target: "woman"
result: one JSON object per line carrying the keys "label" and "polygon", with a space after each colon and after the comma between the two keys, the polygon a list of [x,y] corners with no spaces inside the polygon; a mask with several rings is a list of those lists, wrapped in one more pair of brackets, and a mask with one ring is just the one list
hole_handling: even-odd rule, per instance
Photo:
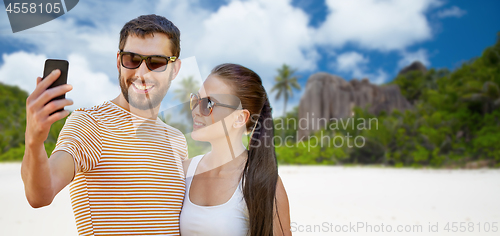
{"label": "woman", "polygon": [[[198,93],[191,95],[191,105],[193,120],[193,131],[191,135],[194,140],[209,142],[211,146],[211,151],[183,162],[186,175],[186,192],[180,219],[180,228],[182,236],[197,235],[247,235],[256,236],[279,235],[291,235],[288,199],[282,182],[278,175],[274,145],[272,141],[274,134],[270,103],[260,77],[250,69],[234,64],[223,64],[214,68]],[[251,136],[248,150],[243,146],[242,135],[249,132]]]}

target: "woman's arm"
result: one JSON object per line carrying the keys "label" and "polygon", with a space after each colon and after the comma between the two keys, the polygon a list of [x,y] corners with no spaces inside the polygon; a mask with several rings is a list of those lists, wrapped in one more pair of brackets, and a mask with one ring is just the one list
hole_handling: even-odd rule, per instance
{"label": "woman's arm", "polygon": [[289,204],[287,195],[283,184],[280,177],[278,175],[278,179],[276,189],[276,202],[274,211],[273,230],[273,235],[279,236],[283,235],[287,236],[292,235],[290,227],[290,221]]}

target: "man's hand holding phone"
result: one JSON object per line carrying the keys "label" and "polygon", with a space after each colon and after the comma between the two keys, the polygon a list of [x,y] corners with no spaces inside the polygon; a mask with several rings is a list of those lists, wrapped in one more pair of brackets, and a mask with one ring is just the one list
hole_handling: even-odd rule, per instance
{"label": "man's hand holding phone", "polygon": [[51,101],[52,99],[62,95],[72,90],[72,86],[68,84],[65,84],[51,88],[49,88],[59,77],[61,73],[60,69],[53,70],[44,80],[40,77],[37,78],[37,86],[27,99],[26,104],[27,119],[26,136],[26,145],[28,146],[32,144],[41,144],[47,139],[50,128],[53,123],[69,115],[69,111],[64,110],[58,111],[66,106],[72,105],[73,101],[65,98]]}
{"label": "man's hand holding phone", "polygon": [[47,60],[45,65],[44,78],[37,77],[37,85],[35,89],[26,100],[26,114],[27,123],[25,137],[25,151],[21,168],[21,174],[25,187],[25,193],[28,201],[32,207],[40,207],[45,206],[51,203],[57,193],[67,185],[74,176],[75,166],[71,155],[66,152],[57,152],[48,157],[44,146],[44,142],[47,138],[52,124],[68,115],[69,111],[63,110],[65,106],[72,105],[73,101],[66,99],[64,95],[73,89],[71,85],[66,84],[66,79],[68,68],[68,62],[60,60]]}

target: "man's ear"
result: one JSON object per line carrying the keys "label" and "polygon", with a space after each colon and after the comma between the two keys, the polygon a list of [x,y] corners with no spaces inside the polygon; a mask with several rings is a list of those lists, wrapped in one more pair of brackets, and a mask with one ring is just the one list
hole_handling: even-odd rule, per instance
{"label": "man's ear", "polygon": [[121,65],[120,60],[120,53],[118,50],[117,55],[117,66],[118,72],[120,69],[120,63]]}
{"label": "man's ear", "polygon": [[181,67],[181,61],[180,59],[176,59],[174,63],[172,63],[173,65],[173,75],[171,80],[174,80],[177,76]]}

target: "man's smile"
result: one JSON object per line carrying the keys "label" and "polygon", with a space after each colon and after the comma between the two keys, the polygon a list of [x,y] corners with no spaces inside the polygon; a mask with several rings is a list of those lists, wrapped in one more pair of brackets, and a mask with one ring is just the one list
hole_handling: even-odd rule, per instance
{"label": "man's smile", "polygon": [[156,86],[155,87],[155,83],[149,82],[143,83],[141,79],[137,79],[131,83],[129,82],[129,87],[132,87],[135,93],[148,93],[152,91]]}

